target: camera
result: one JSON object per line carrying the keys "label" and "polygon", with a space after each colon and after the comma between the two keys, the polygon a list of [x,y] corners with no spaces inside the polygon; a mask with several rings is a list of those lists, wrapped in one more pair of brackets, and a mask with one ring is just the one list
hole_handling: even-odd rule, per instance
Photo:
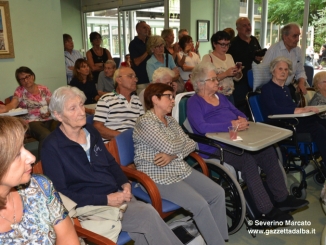
{"label": "camera", "polygon": [[255,51],[254,54],[254,56],[259,56],[260,57],[264,56],[267,50],[265,47],[264,49],[260,49]]}

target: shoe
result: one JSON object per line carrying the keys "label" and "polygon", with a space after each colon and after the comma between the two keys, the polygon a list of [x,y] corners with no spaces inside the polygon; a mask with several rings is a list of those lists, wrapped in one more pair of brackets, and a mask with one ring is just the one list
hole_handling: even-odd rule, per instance
{"label": "shoe", "polygon": [[262,214],[262,218],[263,220],[272,221],[284,222],[287,221],[292,221],[293,219],[292,215],[289,214],[284,212],[277,208],[273,207],[273,208],[270,212],[266,214]]}
{"label": "shoe", "polygon": [[309,203],[309,201],[295,198],[293,195],[288,195],[286,199],[284,201],[280,202],[275,202],[275,205],[273,205],[279,209],[279,210],[284,211],[293,211],[300,208],[307,206]]}

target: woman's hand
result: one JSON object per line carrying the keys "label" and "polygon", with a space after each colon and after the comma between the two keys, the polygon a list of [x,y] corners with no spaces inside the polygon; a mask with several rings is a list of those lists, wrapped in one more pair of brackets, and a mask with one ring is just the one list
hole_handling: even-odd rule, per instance
{"label": "woman's hand", "polygon": [[181,75],[180,74],[178,67],[176,67],[171,70],[173,70],[175,74],[175,78],[177,78]]}
{"label": "woman's hand", "polygon": [[309,112],[319,113],[319,109],[316,107],[312,106],[308,106],[306,107],[301,108],[297,108],[294,110],[294,114],[297,114]]}
{"label": "woman's hand", "polygon": [[50,112],[46,112],[48,113],[41,113],[40,116],[42,119],[48,118],[50,116]]}
{"label": "woman's hand", "polygon": [[236,130],[241,131],[245,130],[249,128],[249,124],[246,118],[245,118],[238,116],[238,120],[233,120],[231,121],[232,125],[233,126],[239,128]]}
{"label": "woman's hand", "polygon": [[154,163],[158,166],[163,167],[170,163],[172,160],[176,158],[176,156],[172,156],[164,153],[160,153],[156,154],[156,155],[154,159]]}
{"label": "woman's hand", "polygon": [[226,75],[226,77],[231,77],[235,76],[238,72],[238,68],[235,66],[233,67],[231,67],[224,72]]}

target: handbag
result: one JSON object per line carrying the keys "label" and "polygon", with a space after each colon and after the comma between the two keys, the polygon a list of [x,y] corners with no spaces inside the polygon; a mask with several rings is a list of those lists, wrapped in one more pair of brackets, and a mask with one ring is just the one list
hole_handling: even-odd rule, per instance
{"label": "handbag", "polygon": [[192,245],[206,245],[206,244],[203,238],[197,229],[196,225],[194,224],[193,220],[190,216],[186,216],[186,217],[174,221],[169,224],[170,228],[183,244]]}
{"label": "handbag", "polygon": [[[179,75],[178,79],[173,80],[173,83],[174,81],[177,85],[177,89],[176,93],[179,94],[177,93],[181,93],[185,91],[185,83],[181,77]],[[165,53],[165,64],[167,68],[169,68],[168,63],[168,57],[169,53]]]}

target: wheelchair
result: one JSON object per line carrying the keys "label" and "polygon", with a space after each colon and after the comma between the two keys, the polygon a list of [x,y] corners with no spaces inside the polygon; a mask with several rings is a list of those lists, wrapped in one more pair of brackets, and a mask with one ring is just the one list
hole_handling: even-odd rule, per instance
{"label": "wheelchair", "polygon": [[[239,173],[231,166],[223,161],[223,153],[220,159],[216,159],[217,156],[199,150],[195,150],[206,155],[212,155],[215,159],[204,159],[209,170],[209,177],[223,188],[226,194],[226,209],[228,220],[229,234],[233,234],[239,230],[244,222],[248,229],[254,228],[247,223],[252,220],[260,219],[261,214],[256,207],[246,187],[246,185],[240,178],[241,173]],[[187,93],[178,94],[175,100],[175,107],[173,108],[172,115],[179,123],[186,133],[195,141],[199,143],[210,144],[208,145],[216,147],[224,151],[217,141],[198,135],[192,133],[192,130],[187,119],[187,101],[195,92],[185,92]],[[264,229],[270,227],[254,227]],[[283,176],[286,178],[285,171]],[[271,193],[267,190],[270,195]]]}
{"label": "wheelchair", "polygon": [[[318,150],[310,135],[306,133],[297,133],[295,126],[299,123],[296,118],[290,121],[285,121],[279,118],[280,119],[267,120],[263,114],[260,105],[260,92],[249,92],[247,95],[247,100],[253,120],[256,122],[268,123],[277,126],[289,129],[293,131],[293,136],[290,138],[283,141],[279,142],[279,150],[282,155],[284,169],[287,173],[300,171],[301,179],[300,183],[295,182],[290,187],[290,193],[298,198],[305,199],[307,194],[306,191],[307,185],[306,178],[313,175],[314,180],[318,185],[323,185],[325,180],[325,167],[317,160],[319,157]],[[312,161],[317,168],[309,172],[306,171],[306,166]],[[300,103],[304,106],[304,101]],[[302,94],[301,99],[303,100]]]}

